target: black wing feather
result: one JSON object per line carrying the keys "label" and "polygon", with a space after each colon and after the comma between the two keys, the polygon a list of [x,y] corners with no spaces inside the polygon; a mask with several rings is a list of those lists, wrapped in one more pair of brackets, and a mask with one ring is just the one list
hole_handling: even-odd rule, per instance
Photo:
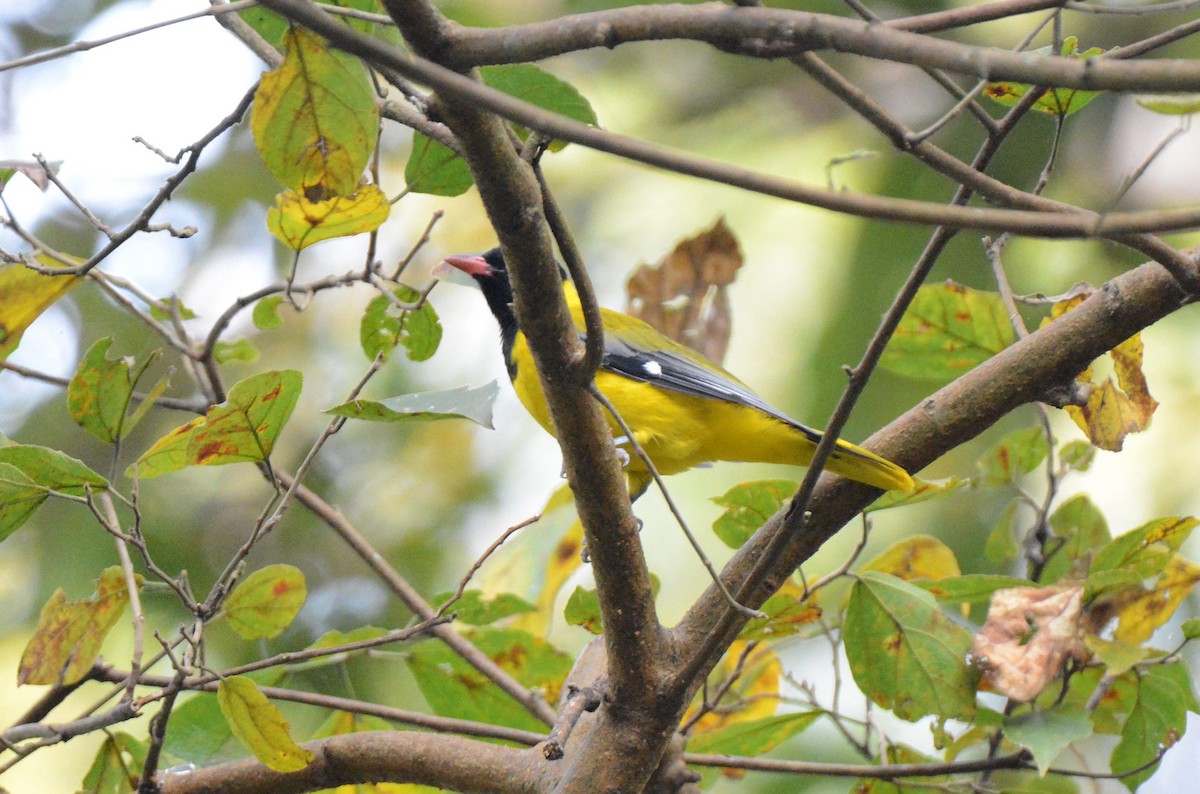
{"label": "black wing feather", "polygon": [[815,443],[820,442],[821,434],[797,422],[769,404],[734,377],[722,371],[713,372],[686,356],[671,350],[642,351],[615,338],[613,334],[605,334],[605,351],[601,365],[602,369],[666,390],[707,399],[715,399],[756,409],[805,433]]}

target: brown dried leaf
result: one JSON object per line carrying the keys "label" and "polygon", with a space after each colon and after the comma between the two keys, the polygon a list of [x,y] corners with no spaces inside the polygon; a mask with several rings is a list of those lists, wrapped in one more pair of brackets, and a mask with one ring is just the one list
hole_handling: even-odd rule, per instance
{"label": "brown dried leaf", "polygon": [[1023,703],[1033,700],[1055,679],[1069,658],[1086,659],[1089,653],[1083,643],[1082,585],[1074,585],[1039,588],[1018,588],[999,590],[993,594],[986,622],[973,642],[972,654],[993,689]]}
{"label": "brown dried leaf", "polygon": [[744,261],[738,242],[722,217],[710,230],[683,241],[657,265],[641,265],[627,282],[627,312],[646,322],[665,335],[699,352],[712,361],[720,363],[725,356],[731,329],[731,322],[727,291]]}

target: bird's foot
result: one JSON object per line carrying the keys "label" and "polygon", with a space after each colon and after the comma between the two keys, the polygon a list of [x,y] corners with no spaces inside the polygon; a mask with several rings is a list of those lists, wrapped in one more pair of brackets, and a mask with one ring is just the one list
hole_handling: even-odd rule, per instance
{"label": "bird's foot", "polygon": [[631,460],[631,456],[627,450],[623,449],[621,445],[631,442],[628,436],[622,435],[613,439],[616,453],[622,468],[627,468]]}

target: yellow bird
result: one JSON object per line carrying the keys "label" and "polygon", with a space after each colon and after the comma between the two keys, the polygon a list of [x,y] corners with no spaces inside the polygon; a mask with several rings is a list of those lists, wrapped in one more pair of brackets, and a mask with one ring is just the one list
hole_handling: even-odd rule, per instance
{"label": "yellow bird", "polygon": [[[659,473],[667,476],[713,461],[764,462],[807,466],[822,435],[771,406],[733,375],[695,351],[668,338],[643,321],[619,312],[600,308],[604,334],[604,355],[594,383],[613,405]],[[475,279],[500,327],[503,355],[517,396],[534,419],[552,435],[556,434],[528,346],[512,309],[513,297],[505,262],[499,247],[480,255],[448,256],[433,272],[445,276],[454,268]],[[914,482],[906,471],[890,461],[840,439],[825,468],[837,474],[885,490],[912,491]],[[631,499],[641,496],[653,478],[612,416],[608,419],[616,445],[628,455],[626,471]],[[575,324],[583,337],[584,323],[579,299],[573,284],[564,277],[565,298]]]}

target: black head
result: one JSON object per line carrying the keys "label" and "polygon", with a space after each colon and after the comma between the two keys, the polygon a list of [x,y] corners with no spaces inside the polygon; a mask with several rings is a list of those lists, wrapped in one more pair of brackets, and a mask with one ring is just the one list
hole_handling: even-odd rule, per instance
{"label": "black head", "polygon": [[511,306],[513,297],[505,262],[500,248],[496,247],[480,255],[454,255],[446,257],[434,272],[446,272],[444,266],[448,265],[472,277],[482,291],[490,309],[503,329],[509,325],[515,326],[515,319]]}

